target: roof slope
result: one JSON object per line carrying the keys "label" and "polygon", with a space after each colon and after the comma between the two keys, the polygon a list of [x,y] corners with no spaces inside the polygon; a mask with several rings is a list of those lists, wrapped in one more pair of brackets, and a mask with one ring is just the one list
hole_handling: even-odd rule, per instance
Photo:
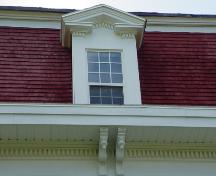
{"label": "roof slope", "polygon": [[[53,8],[35,7],[31,7],[13,6],[0,6],[0,10],[8,10],[17,11],[34,12],[41,12],[58,13],[62,14],[78,11],[80,10],[72,9],[59,9]],[[149,12],[128,12],[130,13],[139,16],[143,16],[148,17],[146,16],[163,17],[186,17],[209,18],[216,18],[216,14],[191,14],[173,13],[167,13]]]}
{"label": "roof slope", "polygon": [[[142,104],[160,104],[183,105],[216,105],[216,34],[192,33],[177,33],[155,32],[146,32],[144,36],[144,41],[142,46],[138,53],[142,100]],[[0,27],[0,102],[29,102],[52,103],[72,103],[72,98],[71,51],[60,46],[60,31],[52,29],[40,29],[20,28]]]}
{"label": "roof slope", "polygon": [[145,104],[163,104],[186,105],[216,105],[216,34],[191,33],[145,32],[143,47],[138,51],[139,59],[139,65],[142,95],[142,102]]}
{"label": "roof slope", "polygon": [[70,50],[62,48],[60,44],[60,34],[59,30],[47,29],[37,29],[17,28],[1,27],[0,30],[0,102],[35,102],[58,103],[70,103],[72,98],[71,91],[71,54]]}

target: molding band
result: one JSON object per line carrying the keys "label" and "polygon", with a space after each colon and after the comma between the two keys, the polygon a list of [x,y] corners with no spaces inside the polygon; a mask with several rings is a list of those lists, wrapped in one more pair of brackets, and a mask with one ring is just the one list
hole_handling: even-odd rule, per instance
{"label": "molding band", "polygon": [[48,141],[44,142],[38,141],[33,142],[25,141],[19,142],[21,141],[15,142],[17,141],[7,142],[8,141],[2,142],[1,140],[0,145],[0,159],[77,159],[83,159],[81,158],[88,159],[96,159],[98,155],[98,148],[96,143],[86,142],[70,142],[54,141],[56,142]]}
{"label": "molding band", "polygon": [[197,143],[191,144],[174,144],[173,146],[173,143],[168,144],[152,145],[141,143],[136,145],[128,143],[126,147],[125,157],[128,159],[136,159],[140,160],[151,159],[173,159],[180,160],[184,159],[189,160],[216,160],[216,146],[212,144],[206,145],[208,144],[195,144]]}
{"label": "molding band", "polygon": [[93,25],[93,28],[103,28],[107,29],[114,30],[114,25],[104,22],[100,23],[97,23]]}
{"label": "molding band", "polygon": [[85,37],[86,36],[88,32],[86,31],[74,31],[73,33],[72,31],[72,36],[75,37]]}
{"label": "molding band", "polygon": [[131,39],[135,38],[135,34],[128,32],[129,33],[126,32],[124,33],[120,33],[121,38],[126,39]]}

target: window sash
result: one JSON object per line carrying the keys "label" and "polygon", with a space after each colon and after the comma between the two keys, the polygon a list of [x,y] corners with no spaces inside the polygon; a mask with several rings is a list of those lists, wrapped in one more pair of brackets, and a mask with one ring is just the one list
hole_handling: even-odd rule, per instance
{"label": "window sash", "polygon": [[[88,82],[91,83],[111,83],[109,84],[116,83],[123,83],[122,65],[121,58],[121,52],[117,51],[87,51],[88,69]],[[103,60],[107,60],[105,61],[101,61],[100,56],[104,54],[107,55],[108,58]],[[117,55],[120,57],[116,59],[120,59],[116,61],[118,62],[113,62],[113,60],[112,59],[116,57],[111,57],[111,55]],[[102,70],[101,70],[103,66],[105,68],[105,63],[108,68]]]}
{"label": "window sash", "polygon": [[116,87],[114,86],[90,86],[90,104],[109,104],[122,105],[124,101],[123,91],[123,87],[121,86]]}

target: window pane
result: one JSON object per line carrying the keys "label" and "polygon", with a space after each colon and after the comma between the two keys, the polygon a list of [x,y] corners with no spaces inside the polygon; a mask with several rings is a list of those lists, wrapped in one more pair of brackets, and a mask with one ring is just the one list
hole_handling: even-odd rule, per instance
{"label": "window pane", "polygon": [[122,73],[122,68],[121,64],[112,63],[111,66],[111,70],[112,74],[113,72],[118,73]]}
{"label": "window pane", "polygon": [[102,104],[112,104],[112,100],[111,97],[102,97],[101,100],[102,100]]}
{"label": "window pane", "polygon": [[91,82],[99,82],[99,74],[97,73],[89,73],[88,76],[88,81]]}
{"label": "window pane", "polygon": [[89,62],[98,62],[98,52],[87,52],[88,63]]}
{"label": "window pane", "polygon": [[100,75],[101,81],[101,83],[110,83],[111,82],[110,78],[110,74],[105,73],[101,73]]}
{"label": "window pane", "polygon": [[100,66],[100,72],[110,72],[110,64],[109,63],[103,64],[105,63],[101,63]]}
{"label": "window pane", "polygon": [[101,100],[100,97],[90,97],[90,104],[101,104]]}
{"label": "window pane", "polygon": [[90,96],[99,96],[100,98],[100,87],[98,86],[92,86],[90,89]]}
{"label": "window pane", "polygon": [[123,97],[123,92],[122,87],[113,87],[112,90],[112,96],[115,97]]}
{"label": "window pane", "polygon": [[113,104],[115,104],[122,105],[123,103],[123,98],[113,98]]}
{"label": "window pane", "polygon": [[100,52],[99,54],[100,62],[109,62],[109,52]]}
{"label": "window pane", "polygon": [[123,92],[123,87],[104,86],[90,86],[90,100],[91,104],[122,104],[124,103]]}
{"label": "window pane", "polygon": [[111,52],[110,54],[110,58],[111,62],[116,62],[121,63],[121,53],[119,52]]}
{"label": "window pane", "polygon": [[99,72],[99,64],[97,63],[90,63],[89,62],[88,67],[89,72]]}
{"label": "window pane", "polygon": [[122,83],[123,81],[123,79],[122,74],[112,74],[112,83]]}
{"label": "window pane", "polygon": [[111,97],[111,87],[105,87],[105,86],[101,88],[101,96],[107,96]]}

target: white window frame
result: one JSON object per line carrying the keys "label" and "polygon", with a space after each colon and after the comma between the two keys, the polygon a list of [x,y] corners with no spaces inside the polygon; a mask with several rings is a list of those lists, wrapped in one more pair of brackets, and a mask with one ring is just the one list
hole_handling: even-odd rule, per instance
{"label": "white window frame", "polygon": [[[87,103],[91,104],[90,101],[90,86],[97,86],[112,87],[122,87],[123,95],[123,101],[124,99],[124,78],[123,67],[122,60],[123,50],[106,49],[86,49],[86,64],[88,69],[88,58],[87,53],[90,52],[98,52],[96,53],[105,52],[109,52],[109,53],[113,52],[117,52],[121,53],[121,60],[122,74],[121,72],[123,79],[122,83],[105,83],[97,82],[99,83],[89,82],[88,80],[88,92],[89,102]],[[89,70],[86,72],[89,73]],[[114,105],[116,104],[112,104],[110,105]],[[87,76],[88,78],[88,75]],[[124,102],[123,103],[124,105]]]}

